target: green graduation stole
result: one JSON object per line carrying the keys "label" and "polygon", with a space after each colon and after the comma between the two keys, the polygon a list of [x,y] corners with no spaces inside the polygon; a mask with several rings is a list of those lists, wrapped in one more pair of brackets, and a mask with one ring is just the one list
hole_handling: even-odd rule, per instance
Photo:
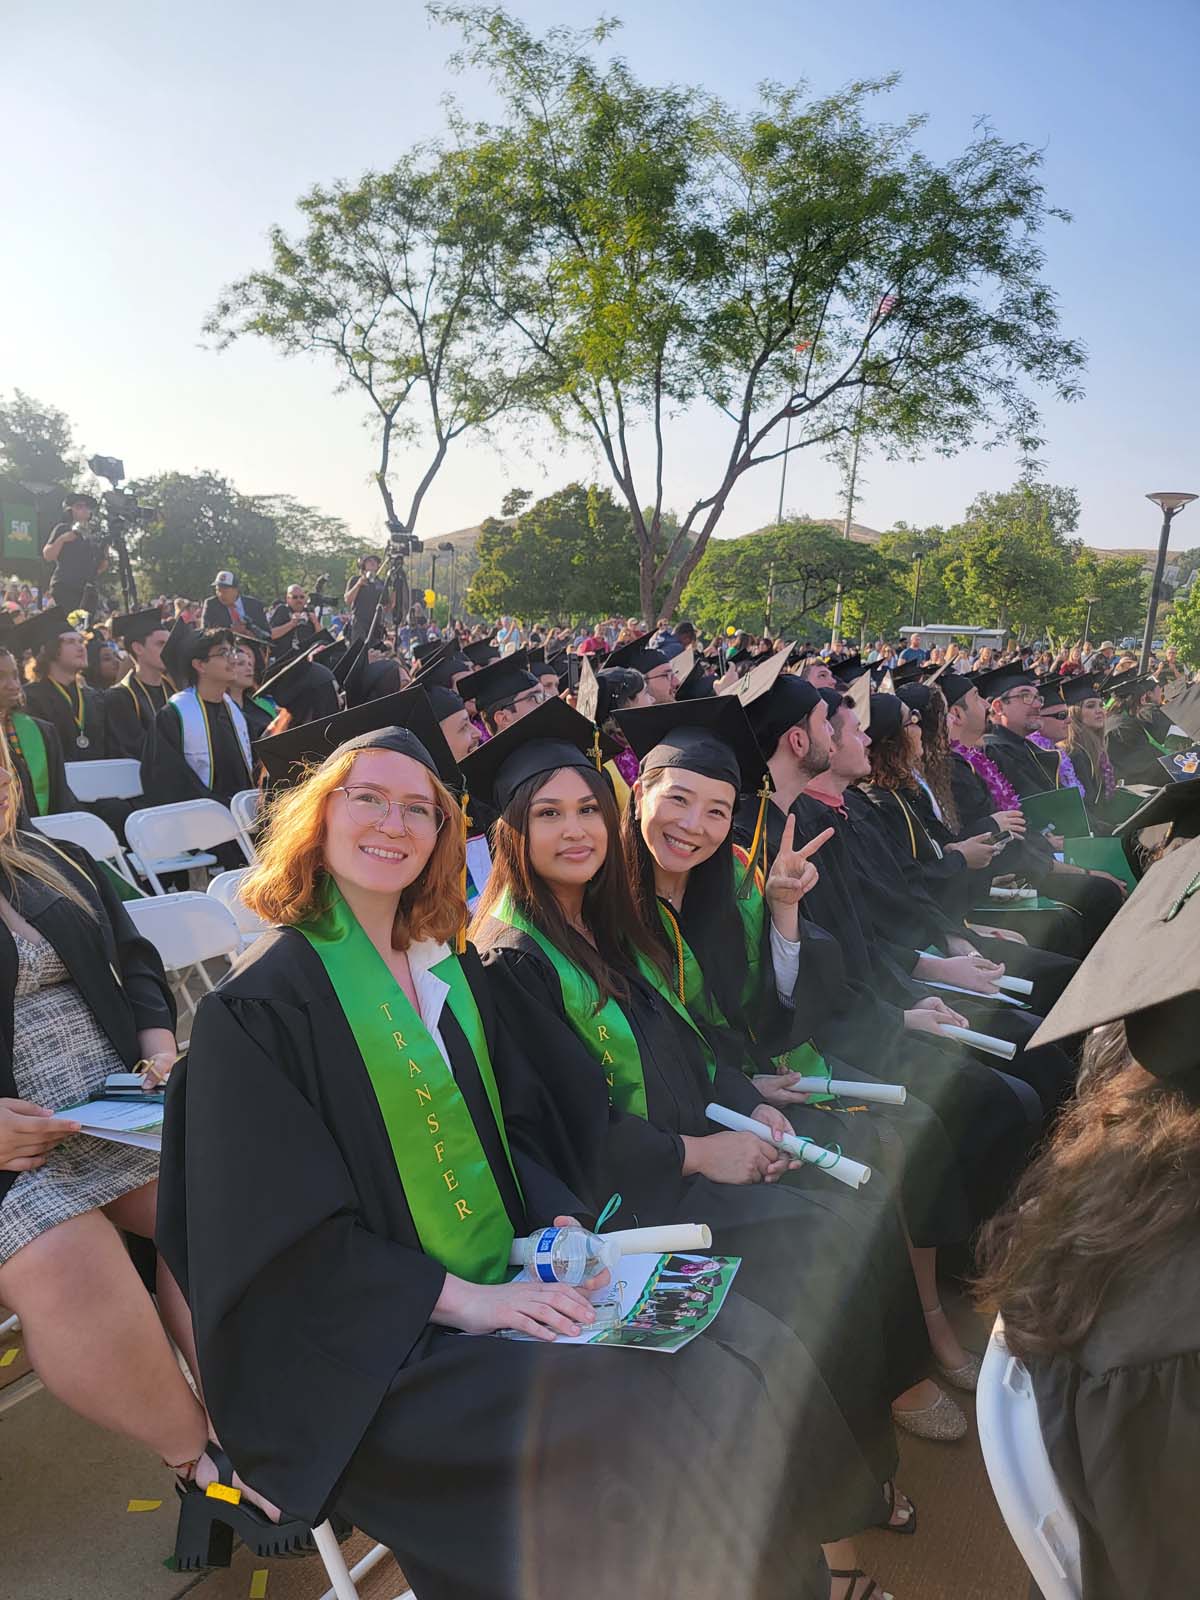
{"label": "green graduation stole", "polygon": [[41,732],[33,718],[22,712],[13,712],[10,719],[19,745],[19,753],[29,773],[37,808],[37,815],[44,816],[50,811],[50,779],[45,743]]}
{"label": "green graduation stole", "polygon": [[[593,982],[514,906],[507,891],[490,913],[496,920],[525,932],[545,954],[559,979],[565,1013],[573,1029],[605,1072],[612,1106],[647,1119],[646,1090],[640,1052],[633,1029],[617,1002],[611,998],[598,1008],[599,994]],[[703,1048],[707,1074],[711,1082],[715,1074],[715,1062],[707,1041],[682,1003],[654,965],[639,954],[635,958],[639,973],[696,1035]]]}
{"label": "green graduation stole", "polygon": [[[678,920],[670,907],[659,901],[660,918],[676,952],[678,992],[689,1012],[716,1027],[733,1030],[713,998],[705,990],[702,969],[683,936]],[[765,900],[756,882],[746,896],[735,901],[742,920],[746,944],[747,966],[747,982],[742,1001],[749,1005],[759,982],[760,951],[764,928]],[[808,1076],[829,1076],[829,1070],[824,1058],[811,1042],[806,1042],[773,1059],[776,1065],[786,1071],[800,1072]],[[742,852],[735,849],[735,855],[742,861]]]}
{"label": "green graduation stole", "polygon": [[252,702],[272,718],[277,716],[280,708],[277,703],[272,697],[262,694],[256,694],[251,697]]}
{"label": "green graduation stole", "polygon": [[[508,1255],[515,1233],[466,1102],[442,1054],[421,1019],[336,887],[332,884],[328,909],[299,928],[319,957],[353,1033],[374,1091],[422,1248],[454,1274],[476,1283],[500,1283],[508,1277]],[[449,986],[448,1005],[471,1047],[506,1156],[512,1168],[499,1097],[479,1011],[457,957],[451,954],[429,969]]]}

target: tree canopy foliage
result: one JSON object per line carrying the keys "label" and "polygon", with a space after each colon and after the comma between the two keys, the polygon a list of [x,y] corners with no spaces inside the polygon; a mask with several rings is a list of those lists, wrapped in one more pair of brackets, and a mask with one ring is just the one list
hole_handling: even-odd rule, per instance
{"label": "tree canopy foliage", "polygon": [[[895,79],[855,82],[830,97],[811,98],[804,85],[765,85],[749,109],[738,110],[697,87],[648,85],[620,57],[600,57],[615,23],[582,34],[559,26],[540,36],[497,6],[441,4],[430,9],[462,34],[459,63],[484,69],[501,104],[500,118],[489,126],[455,115],[457,209],[488,247],[480,254],[489,309],[531,355],[529,405],[564,434],[582,436],[597,445],[633,522],[643,612],[677,560],[662,609],[672,611],[744,474],[790,451],[839,448],[854,431],[893,454],[951,453],[974,440],[1011,440],[1030,456],[1041,443],[1035,391],[1077,396],[1082,348],[1061,332],[1056,297],[1042,277],[1044,226],[1066,214],[1046,201],[1038,151],[982,128],[960,154],[939,166],[914,147],[921,120],[873,122],[873,106]],[[670,453],[692,408],[710,409],[726,422],[725,440],[672,538],[661,524]],[[650,444],[648,473],[640,469],[634,439],[643,429]]]}
{"label": "tree canopy foliage", "polygon": [[33,493],[64,492],[76,486],[83,472],[82,462],[73,438],[70,420],[64,412],[37,400],[16,388],[9,399],[0,401],[0,474],[23,484]]}

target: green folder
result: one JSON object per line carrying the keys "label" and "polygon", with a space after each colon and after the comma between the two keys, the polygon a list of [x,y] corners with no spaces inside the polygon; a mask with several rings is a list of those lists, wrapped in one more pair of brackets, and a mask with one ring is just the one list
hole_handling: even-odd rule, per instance
{"label": "green folder", "polygon": [[1066,862],[1090,870],[1100,870],[1120,879],[1132,890],[1137,881],[1127,860],[1121,840],[1109,837],[1082,837],[1065,839],[1063,855]]}
{"label": "green folder", "polygon": [[1137,793],[1131,789],[1119,787],[1095,808],[1097,814],[1108,824],[1114,828],[1132,816],[1147,803],[1148,796]]}
{"label": "green folder", "polygon": [[1022,798],[1020,804],[1030,834],[1043,833],[1048,829],[1057,836],[1076,838],[1091,834],[1082,795],[1074,786],[1047,791]]}
{"label": "green folder", "polygon": [[1039,896],[1001,903],[993,902],[970,909],[967,914],[968,919],[986,923],[988,918],[994,919],[1017,913],[1040,911],[1061,911],[1074,909],[1055,899]]}

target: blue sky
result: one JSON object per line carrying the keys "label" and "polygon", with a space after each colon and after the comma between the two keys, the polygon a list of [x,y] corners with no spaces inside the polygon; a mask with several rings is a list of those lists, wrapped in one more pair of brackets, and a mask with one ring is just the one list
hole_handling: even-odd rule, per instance
{"label": "blue sky", "polygon": [[[314,182],[355,176],[441,128],[443,92],[481,93],[443,67],[453,40],[411,0],[295,1],[287,7],[218,0],[194,7],[115,0],[9,0],[4,9],[7,156],[0,169],[0,393],[19,387],[68,411],[87,450],[123,455],[130,473],[215,468],[249,492],[285,492],[346,518],[364,535],[380,527],[370,445],[356,400],[334,394],[330,372],[245,343],[219,355],[203,347],[200,324],[224,283],[264,261],[266,228],[293,223],[295,198]],[[711,0],[671,0],[619,10],[626,23],[618,47],[647,79],[702,82],[731,100],[747,99],[761,78],[808,79],[816,92],[898,68],[904,81],[880,107],[888,119],[927,112],[921,145],[937,159],[961,149],[982,114],[1005,136],[1045,148],[1048,195],[1076,218],[1048,232],[1048,277],[1061,296],[1064,326],[1090,348],[1084,401],[1047,409],[1046,474],[1080,490],[1087,542],[1110,546],[1152,544],[1158,516],[1143,494],[1157,488],[1200,490],[1200,340],[1195,281],[1200,235],[1193,80],[1200,30],[1196,0],[991,2],[981,0],[737,5]],[[417,532],[427,537],[479,521],[514,483],[543,493],[593,470],[589,455],[546,439],[527,452],[515,442],[457,450],[430,494]],[[866,460],[856,518],[875,527],[953,521],[977,491],[1007,486],[1016,472],[1010,453],[973,451],[910,465]],[[680,507],[709,485],[708,463],[723,437],[720,425],[696,415],[674,424],[667,500]],[[835,469],[807,453],[792,459],[786,500],[794,510],[827,515],[839,502]],[[774,518],[778,470],[763,468],[732,499],[720,532],[734,535]],[[510,7],[536,25],[594,20],[598,4],[525,0]],[[1200,545],[1200,505],[1176,526],[1177,546]]]}

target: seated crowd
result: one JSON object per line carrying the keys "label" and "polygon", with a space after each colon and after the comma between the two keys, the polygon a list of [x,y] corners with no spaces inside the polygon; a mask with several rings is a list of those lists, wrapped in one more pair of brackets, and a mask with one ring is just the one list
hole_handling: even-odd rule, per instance
{"label": "seated crowd", "polygon": [[[178,1474],[180,1568],[228,1564],[235,1534],[261,1556],[309,1550],[314,1524],[361,1529],[391,1547],[420,1600],[657,1594],[883,1600],[853,1541],[872,1526],[919,1538],[918,1511],[898,1481],[897,1429],[949,1446],[968,1431],[962,1404],[981,1368],[942,1310],[940,1285],[973,1277],[1031,1367],[1053,1463],[1081,1522],[1089,1599],[1186,1591],[1197,1327],[1192,1241],[1200,1195],[1195,946],[1200,814],[1156,763],[1171,745],[1161,682],[1099,666],[1041,673],[1017,650],[965,673],[919,649],[867,658],[737,637],[706,649],[690,624],[526,632],[516,625],[385,642],[373,557],[348,586],[345,637],[332,637],[300,587],[268,612],[221,572],[199,626],[150,606],[110,620],[129,669],[103,690],[89,680],[91,641],[54,605],[0,631],[0,945],[8,1022],[0,1032],[0,1303],[20,1316],[31,1361],[48,1389],[79,1413],[156,1451]],[[240,892],[267,930],[200,1004],[184,1056],[165,972],[106,875],[83,851],[40,835],[33,819],[75,808],[64,763],[107,756],[141,762],[144,806],[263,788],[256,861]],[[715,1251],[742,1263],[714,1324],[669,1359],[561,1343],[596,1320],[584,1288],[510,1280],[513,1241],[550,1222],[592,1225],[618,1201],[617,1226],[707,1223]],[[1126,904],[1126,876],[1066,861],[1067,841],[1026,821],[1027,801],[1070,787],[1095,835],[1171,837]],[[85,1137],[63,1116],[123,1069],[168,1087],[161,1155]],[[780,1143],[788,1135],[871,1168],[864,1188],[848,1189]],[[763,1136],[715,1125],[713,1103],[760,1124]],[[905,1087],[901,1104],[871,1098],[878,1083]],[[123,802],[95,802],[119,830]]]}

